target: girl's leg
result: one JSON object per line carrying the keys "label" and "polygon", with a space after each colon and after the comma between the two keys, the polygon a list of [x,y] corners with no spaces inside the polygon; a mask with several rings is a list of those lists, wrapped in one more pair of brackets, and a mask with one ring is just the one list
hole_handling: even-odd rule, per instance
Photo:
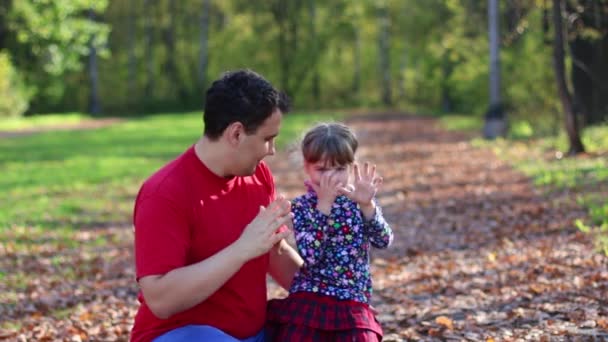
{"label": "girl's leg", "polygon": [[244,340],[240,340],[229,335],[214,327],[205,325],[189,325],[184,327],[178,328],[168,332],[154,339],[154,342],[194,342],[198,341],[221,342],[263,342],[265,338],[263,331],[255,336]]}

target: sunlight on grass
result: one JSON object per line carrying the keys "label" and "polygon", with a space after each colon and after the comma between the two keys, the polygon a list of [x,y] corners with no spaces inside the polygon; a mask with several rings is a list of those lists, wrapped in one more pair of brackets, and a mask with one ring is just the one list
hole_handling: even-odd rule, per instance
{"label": "sunlight on grass", "polygon": [[483,125],[483,118],[476,117],[463,115],[446,115],[439,118],[441,127],[449,131],[476,131],[481,132]]}
{"label": "sunlight on grass", "polygon": [[[84,228],[130,222],[133,200],[142,181],[159,167],[176,156],[195,142],[202,132],[202,117],[200,112],[158,115],[130,120],[101,129],[81,131],[47,132],[18,138],[0,139],[0,173],[0,202],[9,204],[0,207],[0,232],[8,228],[36,227],[45,230]],[[303,129],[318,121],[336,119],[338,115],[296,113],[285,116],[277,143],[279,149],[298,138]],[[51,117],[47,117],[44,122],[52,122]],[[78,119],[78,114],[67,118]],[[1,241],[8,237],[0,235]]]}
{"label": "sunlight on grass", "polygon": [[90,119],[90,116],[79,113],[68,113],[64,114],[51,114],[28,117],[6,118],[0,118],[0,131],[11,130],[20,130],[34,128],[40,128],[50,126],[69,124],[74,124]]}

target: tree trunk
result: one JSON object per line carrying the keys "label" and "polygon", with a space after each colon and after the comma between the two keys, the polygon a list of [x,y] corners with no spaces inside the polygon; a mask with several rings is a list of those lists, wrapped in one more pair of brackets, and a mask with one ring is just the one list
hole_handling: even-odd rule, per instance
{"label": "tree trunk", "polygon": [[359,28],[355,27],[354,37],[355,41],[354,48],[354,66],[355,70],[354,71],[353,80],[352,91],[356,99],[358,100],[361,87],[361,40]]}
{"label": "tree trunk", "polygon": [[453,67],[452,63],[449,58],[451,51],[450,49],[446,49],[443,54],[442,61],[442,70],[441,91],[442,111],[448,113],[453,111],[452,97],[450,93],[449,79],[453,71]]}
{"label": "tree trunk", "polygon": [[490,93],[490,106],[501,104],[500,83],[500,63],[499,54],[500,44],[498,32],[499,30],[499,15],[498,0],[490,0],[489,3],[488,15],[489,19],[489,36],[490,58],[490,83],[489,87]]}
{"label": "tree trunk", "polygon": [[[97,56],[95,42],[95,36],[92,36],[90,40],[89,47],[89,54],[88,67],[90,82],[90,88],[89,105],[88,112],[94,116],[98,116],[101,112],[101,106],[99,94],[99,86],[98,69]],[[95,22],[96,18],[95,12],[92,8],[89,12],[89,19]]]}
{"label": "tree trunk", "polygon": [[499,14],[499,7],[498,0],[488,0],[488,23],[489,45],[490,54],[489,79],[489,91],[490,99],[489,107],[485,115],[485,122],[483,130],[483,134],[486,139],[494,139],[500,136],[506,135],[507,129],[506,116],[501,102],[500,85],[500,57]]}
{"label": "tree trunk", "polygon": [[128,52],[128,91],[130,95],[129,102],[133,102],[136,98],[136,84],[137,76],[136,72],[137,67],[136,52],[136,20],[137,16],[136,9],[135,0],[128,0],[129,2],[128,30],[128,45],[129,43]]}
{"label": "tree trunk", "polygon": [[564,110],[566,131],[569,139],[569,149],[568,154],[575,154],[584,152],[584,147],[580,138],[579,128],[572,105],[572,98],[568,88],[565,73],[565,59],[563,35],[562,10],[562,0],[553,0],[553,11],[554,35],[554,52],[553,56],[554,62],[554,66],[559,96]]}
{"label": "tree trunk", "polygon": [[7,18],[9,13],[12,6],[12,0],[4,0],[0,2],[0,52],[6,47],[6,40],[8,36],[8,31]]}
{"label": "tree trunk", "polygon": [[175,38],[177,10],[176,7],[176,0],[169,0],[169,6],[168,10],[169,14],[169,22],[163,31],[163,38],[166,51],[166,58],[164,67],[167,74],[174,87],[177,91],[177,100],[183,103],[186,99],[187,95],[176,64],[175,57],[178,52]]}
{"label": "tree trunk", "polygon": [[280,85],[283,91],[292,96],[289,92],[289,84],[290,63],[289,59],[287,30],[288,10],[286,1],[280,0],[274,3],[273,10],[274,17],[279,27],[278,46],[279,54],[280,80]]}
{"label": "tree trunk", "polygon": [[379,8],[379,19],[380,23],[379,42],[380,66],[382,78],[382,101],[385,106],[392,106],[391,84],[390,63],[389,26],[388,5],[384,4]]}
{"label": "tree trunk", "polygon": [[[198,75],[198,87],[199,91],[205,91],[207,84],[208,49],[209,23],[210,0],[203,0],[203,5],[202,12],[200,16],[200,48],[199,52]],[[203,99],[206,97],[202,95]]]}
{"label": "tree trunk", "polygon": [[311,53],[314,59],[313,69],[312,84],[312,89],[313,105],[315,109],[318,109],[320,105],[320,77],[318,69],[318,63],[319,59],[318,54],[318,44],[316,30],[316,7],[315,0],[309,0],[308,3],[309,6],[311,43]]}
{"label": "tree trunk", "polygon": [[153,97],[154,75],[154,61],[153,57],[154,55],[153,47],[154,39],[154,30],[153,13],[152,8],[154,5],[155,0],[144,0],[145,41],[145,49],[146,71],[146,81],[144,93],[146,101],[150,101]]}
{"label": "tree trunk", "polygon": [[[608,48],[608,37],[605,33],[608,29],[608,7],[604,9],[600,3],[605,1],[594,0],[592,1],[581,1],[565,4],[566,15],[576,18],[568,25],[576,28],[576,35],[566,43],[570,48],[572,64],[571,74],[573,95],[573,106],[578,119],[584,118],[584,125],[601,123],[608,119],[608,68],[606,64]],[[604,33],[602,37],[594,38],[584,35],[581,31],[589,29]]]}

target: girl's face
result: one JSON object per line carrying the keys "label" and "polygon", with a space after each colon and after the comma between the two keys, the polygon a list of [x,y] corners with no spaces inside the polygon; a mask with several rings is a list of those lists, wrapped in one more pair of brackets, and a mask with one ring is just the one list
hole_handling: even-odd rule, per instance
{"label": "girl's face", "polygon": [[338,177],[338,181],[342,183],[342,186],[347,186],[349,179],[349,173],[351,166],[350,164],[344,165],[331,165],[325,160],[320,160],[315,163],[311,163],[305,162],[305,171],[309,177],[310,181],[314,184],[318,186],[320,185],[322,177],[327,176],[334,174]]}

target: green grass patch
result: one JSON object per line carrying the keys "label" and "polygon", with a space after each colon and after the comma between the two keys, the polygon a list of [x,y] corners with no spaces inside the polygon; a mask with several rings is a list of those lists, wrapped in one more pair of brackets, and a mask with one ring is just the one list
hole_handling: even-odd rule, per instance
{"label": "green grass patch", "polygon": [[[142,181],[154,171],[193,144],[202,132],[202,120],[200,111],[193,113],[157,115],[129,120],[107,127],[93,130],[48,132],[15,138],[0,139],[0,203],[0,232],[21,227],[39,228],[43,230],[69,231],[77,228],[101,226],[118,222],[129,222],[134,197]],[[279,149],[300,136],[303,129],[318,121],[336,119],[338,115],[296,113],[285,116],[277,143]],[[28,127],[34,127],[42,118],[34,117]]]}
{"label": "green grass patch", "polygon": [[91,119],[90,116],[80,113],[66,113],[64,114],[51,114],[28,117],[4,118],[0,118],[0,131],[30,129],[69,124],[76,124],[82,121]]}
{"label": "green grass patch", "polygon": [[446,115],[440,117],[439,120],[441,127],[449,131],[481,132],[483,125],[483,118],[473,116],[459,115]]}

